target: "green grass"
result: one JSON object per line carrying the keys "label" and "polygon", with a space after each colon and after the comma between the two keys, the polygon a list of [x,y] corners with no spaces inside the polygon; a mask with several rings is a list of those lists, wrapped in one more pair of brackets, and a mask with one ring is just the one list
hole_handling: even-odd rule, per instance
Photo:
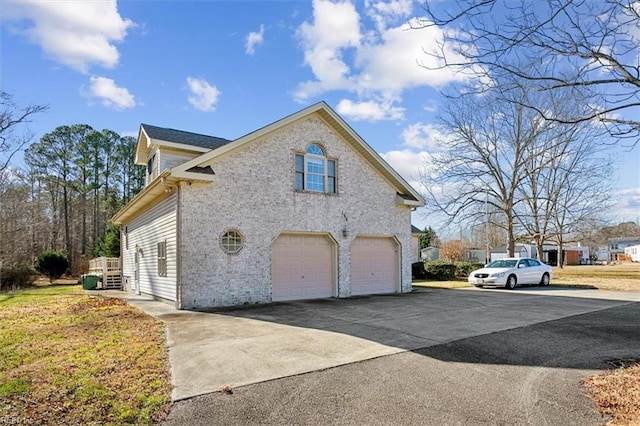
{"label": "green grass", "polygon": [[151,424],[163,417],[170,402],[171,387],[162,324],[119,299],[103,299],[87,297],[78,285],[53,285],[0,294],[0,418],[12,419],[21,424]]}

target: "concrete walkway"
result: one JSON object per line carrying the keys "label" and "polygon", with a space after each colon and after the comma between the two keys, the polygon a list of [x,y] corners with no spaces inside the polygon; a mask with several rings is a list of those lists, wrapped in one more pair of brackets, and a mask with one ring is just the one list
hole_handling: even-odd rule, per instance
{"label": "concrete walkway", "polygon": [[552,288],[519,289],[515,291],[466,289],[462,290],[419,289],[410,294],[376,296],[348,299],[324,299],[312,301],[283,303],[209,313],[175,310],[172,306],[143,296],[111,291],[97,291],[97,295],[122,298],[165,323],[173,388],[172,400],[176,401],[220,390],[225,386],[236,387],[329,368],[392,354],[424,348],[468,338],[610,308],[640,301],[640,293],[605,292],[596,290],[558,289]]}

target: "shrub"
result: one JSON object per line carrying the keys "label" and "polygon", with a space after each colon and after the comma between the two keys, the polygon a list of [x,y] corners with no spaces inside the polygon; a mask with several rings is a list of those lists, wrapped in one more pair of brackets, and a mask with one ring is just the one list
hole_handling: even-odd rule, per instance
{"label": "shrub", "polygon": [[56,251],[46,251],[39,255],[36,261],[36,269],[47,276],[51,282],[55,279],[59,278],[62,276],[69,266],[69,262],[67,258],[63,253]]}
{"label": "shrub", "polygon": [[455,276],[462,278],[467,278],[472,271],[482,268],[485,264],[473,262],[456,262],[456,269]]}
{"label": "shrub", "polygon": [[442,281],[450,280],[454,278],[456,273],[456,265],[454,264],[442,261],[434,261],[432,262],[426,262],[424,266],[426,273],[426,279],[432,279]]}
{"label": "shrub", "polygon": [[425,265],[424,262],[414,262],[416,263],[412,263],[412,278],[415,279],[425,279],[426,277]]}
{"label": "shrub", "polygon": [[19,264],[19,265],[3,267],[0,271],[0,291],[8,291],[20,289],[32,286],[37,278],[37,272],[31,267],[25,264]]}

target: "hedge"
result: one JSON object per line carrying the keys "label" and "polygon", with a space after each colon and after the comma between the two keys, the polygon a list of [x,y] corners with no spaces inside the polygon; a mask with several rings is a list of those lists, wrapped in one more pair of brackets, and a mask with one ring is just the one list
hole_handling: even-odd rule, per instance
{"label": "hedge", "polygon": [[451,280],[455,277],[457,268],[455,264],[442,261],[433,261],[431,262],[426,262],[425,264],[426,278],[434,280],[445,281]]}
{"label": "hedge", "polygon": [[25,264],[21,264],[13,266],[7,266],[0,269],[0,291],[12,291],[33,286],[38,276],[37,272],[29,266]]}
{"label": "hedge", "polygon": [[482,268],[484,265],[483,263],[469,262],[456,262],[456,271],[455,273],[456,277],[467,278],[472,271]]}

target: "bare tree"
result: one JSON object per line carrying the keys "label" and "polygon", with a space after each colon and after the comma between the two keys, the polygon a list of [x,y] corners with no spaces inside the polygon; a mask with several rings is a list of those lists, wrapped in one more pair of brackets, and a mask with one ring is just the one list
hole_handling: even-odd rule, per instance
{"label": "bare tree", "polygon": [[[543,92],[561,91],[583,101],[586,108],[573,114],[553,115],[533,103],[526,106],[537,110],[544,118],[565,123],[574,123],[596,120],[604,124],[612,135],[618,138],[628,138],[633,146],[638,143],[640,132],[640,66],[638,60],[638,46],[640,42],[640,3],[632,0],[460,0],[456,2],[424,2],[427,17],[416,28],[436,26],[446,29],[443,42],[426,53],[439,57],[443,66],[474,74],[476,81],[489,82],[500,76],[509,75],[520,80],[521,84]],[[526,59],[528,67],[521,66]]]}
{"label": "bare tree", "polygon": [[450,262],[456,262],[464,259],[466,250],[464,242],[461,240],[453,240],[442,243],[441,250],[441,257],[446,260]]}
{"label": "bare tree", "polygon": [[49,107],[41,105],[30,105],[23,108],[14,102],[12,96],[4,91],[0,90],[0,173],[4,171],[10,163],[14,155],[27,145],[32,138],[31,134],[27,132],[21,134],[16,130],[31,121],[32,116],[38,113],[46,111]]}
{"label": "bare tree", "polygon": [[529,172],[528,167],[537,151],[541,138],[553,128],[553,123],[545,119],[536,111],[523,106],[521,100],[529,98],[526,89],[502,91],[496,85],[496,89],[481,96],[469,96],[462,99],[451,99],[440,118],[450,132],[450,137],[441,152],[432,156],[432,164],[426,165],[422,174],[422,182],[427,189],[430,209],[446,215],[453,226],[463,223],[479,223],[488,219],[488,211],[492,212],[491,224],[503,228],[507,236],[507,249],[510,256],[514,255],[515,246],[516,204],[521,201],[520,189]]}
{"label": "bare tree", "polygon": [[[546,133],[541,134],[537,143],[530,145],[529,161],[525,163],[526,176],[518,190],[521,201],[515,213],[520,227],[523,231],[522,237],[536,244],[538,258],[542,259],[544,241],[560,241],[565,237],[568,230],[566,226],[558,226],[560,218],[575,218],[574,224],[583,224],[598,219],[597,215],[607,207],[611,188],[608,177],[611,173],[612,162],[605,151],[607,147],[597,142],[606,136],[603,127],[590,122],[568,123],[553,122]],[[571,98],[559,97],[560,91],[544,94],[544,104],[549,114],[559,115],[568,110],[576,111],[580,106],[572,103]],[[572,231],[576,231],[576,227],[572,226]]]}

